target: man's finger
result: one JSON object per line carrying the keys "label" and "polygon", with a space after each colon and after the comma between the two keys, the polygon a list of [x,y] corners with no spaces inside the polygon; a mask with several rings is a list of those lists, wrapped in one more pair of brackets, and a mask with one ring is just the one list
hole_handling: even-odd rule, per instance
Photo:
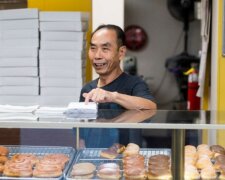
{"label": "man's finger", "polygon": [[83,97],[85,97],[85,104],[88,104],[90,98],[88,93],[83,93]]}

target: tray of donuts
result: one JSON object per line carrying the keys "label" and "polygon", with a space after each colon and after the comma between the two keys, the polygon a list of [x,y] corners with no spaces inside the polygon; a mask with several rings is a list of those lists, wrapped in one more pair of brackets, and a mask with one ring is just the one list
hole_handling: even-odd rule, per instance
{"label": "tray of donuts", "polygon": [[4,146],[0,145],[0,179],[21,179],[25,180],[44,179],[60,180],[64,178],[72,162],[75,155],[75,149],[71,147],[55,146]]}
{"label": "tray of donuts", "polygon": [[184,150],[184,158],[185,162],[184,169],[184,174],[186,179],[191,179],[189,178],[196,179],[225,179],[225,149],[223,146],[219,145],[213,145],[209,146],[208,144],[199,144],[198,146],[188,145],[185,146]]}
{"label": "tray of donuts", "polygon": [[144,179],[155,179],[160,177],[162,179],[171,179],[170,161],[170,157],[171,151],[170,149],[140,148],[137,144],[129,143],[126,147],[117,143],[110,146],[112,147],[99,149],[97,148],[89,148],[81,150],[77,153],[71,166],[67,174],[66,178],[67,180],[82,179]]}

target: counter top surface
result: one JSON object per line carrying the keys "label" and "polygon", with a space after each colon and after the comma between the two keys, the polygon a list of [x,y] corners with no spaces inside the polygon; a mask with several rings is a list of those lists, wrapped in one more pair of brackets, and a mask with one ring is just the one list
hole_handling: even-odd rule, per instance
{"label": "counter top surface", "polygon": [[88,115],[82,114],[77,115],[54,114],[41,114],[37,115],[32,113],[0,113],[0,128],[38,128],[43,129],[47,128],[58,129],[69,129],[77,127],[90,127],[113,128],[128,128],[151,129],[225,129],[225,112],[211,111],[191,111],[169,110],[142,110],[144,111],[136,110],[128,110],[124,111],[112,110],[99,110],[97,114]]}

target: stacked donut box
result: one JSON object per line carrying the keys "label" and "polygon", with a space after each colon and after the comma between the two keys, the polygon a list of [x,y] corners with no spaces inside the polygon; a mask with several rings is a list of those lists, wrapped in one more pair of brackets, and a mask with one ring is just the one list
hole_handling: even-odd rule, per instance
{"label": "stacked donut box", "polygon": [[38,61],[39,35],[39,13],[37,9],[13,9],[11,10],[1,10],[0,13],[0,102],[11,104],[12,103],[18,103],[23,101],[24,103],[37,101],[39,93]]}
{"label": "stacked donut box", "polygon": [[40,63],[40,94],[41,104],[58,105],[67,104],[72,101],[78,101],[79,99],[80,90],[82,87],[85,79],[86,53],[86,32],[88,28],[88,13],[80,12],[46,12],[40,12],[40,36],[41,34],[40,43],[39,59]]}

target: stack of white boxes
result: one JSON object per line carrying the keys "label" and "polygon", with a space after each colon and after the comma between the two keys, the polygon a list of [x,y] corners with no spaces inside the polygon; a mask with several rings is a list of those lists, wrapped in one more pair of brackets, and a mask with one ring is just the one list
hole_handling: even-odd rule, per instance
{"label": "stack of white boxes", "polygon": [[86,32],[88,28],[88,13],[80,12],[40,12],[40,32],[41,36],[40,45],[39,59],[40,77],[40,103],[46,105],[66,105],[70,102],[79,100],[80,91],[82,87],[85,78],[86,42]]}
{"label": "stack of white boxes", "polygon": [[39,95],[39,88],[38,65],[38,58],[39,36],[39,20],[38,18],[39,14],[38,9],[16,9],[14,10],[1,10],[0,13],[0,104],[32,104],[36,103]]}

